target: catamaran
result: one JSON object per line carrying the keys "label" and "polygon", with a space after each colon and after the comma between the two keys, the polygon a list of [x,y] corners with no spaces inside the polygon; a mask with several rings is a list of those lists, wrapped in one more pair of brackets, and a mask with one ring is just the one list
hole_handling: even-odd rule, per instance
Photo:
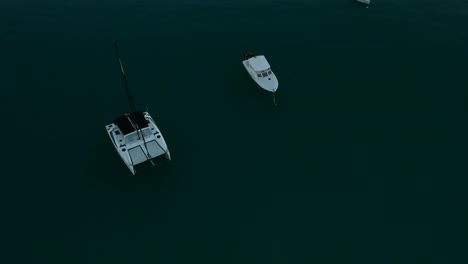
{"label": "catamaran", "polygon": [[113,123],[106,126],[107,132],[116,150],[130,171],[135,175],[136,171],[135,166],[149,161],[153,166],[165,160],[170,161],[171,157],[168,147],[159,128],[154,120],[147,111],[137,111],[132,97],[129,90],[126,75],[122,63],[116,41],[113,42],[121,72],[130,107],[130,112],[116,118]]}
{"label": "catamaran", "polygon": [[244,56],[243,64],[245,68],[254,81],[263,89],[273,93],[273,101],[276,106],[275,93],[279,84],[276,76],[271,69],[271,68],[264,55],[255,55],[251,53],[245,53]]}

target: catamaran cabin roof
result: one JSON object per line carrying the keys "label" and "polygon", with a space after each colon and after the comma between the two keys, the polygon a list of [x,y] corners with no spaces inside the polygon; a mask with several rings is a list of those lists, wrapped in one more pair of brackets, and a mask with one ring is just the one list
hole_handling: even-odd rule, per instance
{"label": "catamaran cabin roof", "polygon": [[253,70],[257,72],[266,70],[270,68],[270,66],[266,59],[263,55],[258,55],[260,56],[256,56],[249,59],[249,63],[253,69]]}
{"label": "catamaran cabin roof", "polygon": [[[141,111],[136,111],[138,112],[133,112],[133,114],[126,114],[122,116],[121,116],[114,120],[115,125],[121,130],[124,135],[130,134],[136,130],[132,123],[136,124],[141,129],[148,127],[148,123],[144,116],[143,112]],[[132,122],[131,118],[133,118],[133,122]]]}

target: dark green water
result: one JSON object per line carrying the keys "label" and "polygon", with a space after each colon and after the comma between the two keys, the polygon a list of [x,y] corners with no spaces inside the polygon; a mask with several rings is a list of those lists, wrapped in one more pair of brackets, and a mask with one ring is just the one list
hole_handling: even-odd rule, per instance
{"label": "dark green water", "polygon": [[[203,0],[139,1],[14,1],[0,2],[0,45],[1,49],[3,166],[2,177],[2,263],[395,263],[465,263],[468,245],[467,154],[468,70],[468,1],[404,1],[374,0],[369,10],[348,0],[228,1]],[[111,40],[117,39],[137,106],[147,106],[164,134],[173,156],[173,162],[132,176],[114,149],[103,127],[128,109]],[[247,51],[266,55],[281,84],[276,97],[280,107],[273,108],[270,95],[257,87],[241,65],[241,54]]]}

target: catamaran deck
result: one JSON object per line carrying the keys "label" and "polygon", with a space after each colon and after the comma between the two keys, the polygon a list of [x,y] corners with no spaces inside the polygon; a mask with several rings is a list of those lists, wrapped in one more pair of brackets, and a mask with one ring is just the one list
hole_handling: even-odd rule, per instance
{"label": "catamaran deck", "polygon": [[117,125],[123,134],[126,135],[136,131],[136,127],[133,126],[130,120],[130,116],[128,115],[132,115],[132,117],[135,121],[135,122],[141,130],[142,129],[148,127],[148,122],[145,117],[143,111],[138,111],[133,113],[120,116],[114,120],[115,125]]}

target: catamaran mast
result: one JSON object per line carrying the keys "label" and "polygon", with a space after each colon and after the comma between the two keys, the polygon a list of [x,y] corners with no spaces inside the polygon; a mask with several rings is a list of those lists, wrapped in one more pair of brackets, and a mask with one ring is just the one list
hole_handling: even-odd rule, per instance
{"label": "catamaran mast", "polygon": [[123,80],[126,92],[130,107],[130,116],[131,122],[135,127],[137,132],[138,138],[142,138],[145,148],[148,154],[145,153],[145,155],[148,159],[151,159],[151,155],[147,147],[146,141],[142,132],[135,117],[136,113],[136,109],[133,98],[130,92],[126,76],[120,56],[116,40],[113,41],[113,42],[117,57],[122,75]]}
{"label": "catamaran mast", "polygon": [[132,95],[131,94],[129,89],[125,71],[124,70],[122,62],[120,56],[117,44],[115,40],[113,42],[117,57],[122,75],[123,81],[130,107],[130,112],[132,115],[132,119],[134,119],[133,116],[133,114],[136,110]]}

